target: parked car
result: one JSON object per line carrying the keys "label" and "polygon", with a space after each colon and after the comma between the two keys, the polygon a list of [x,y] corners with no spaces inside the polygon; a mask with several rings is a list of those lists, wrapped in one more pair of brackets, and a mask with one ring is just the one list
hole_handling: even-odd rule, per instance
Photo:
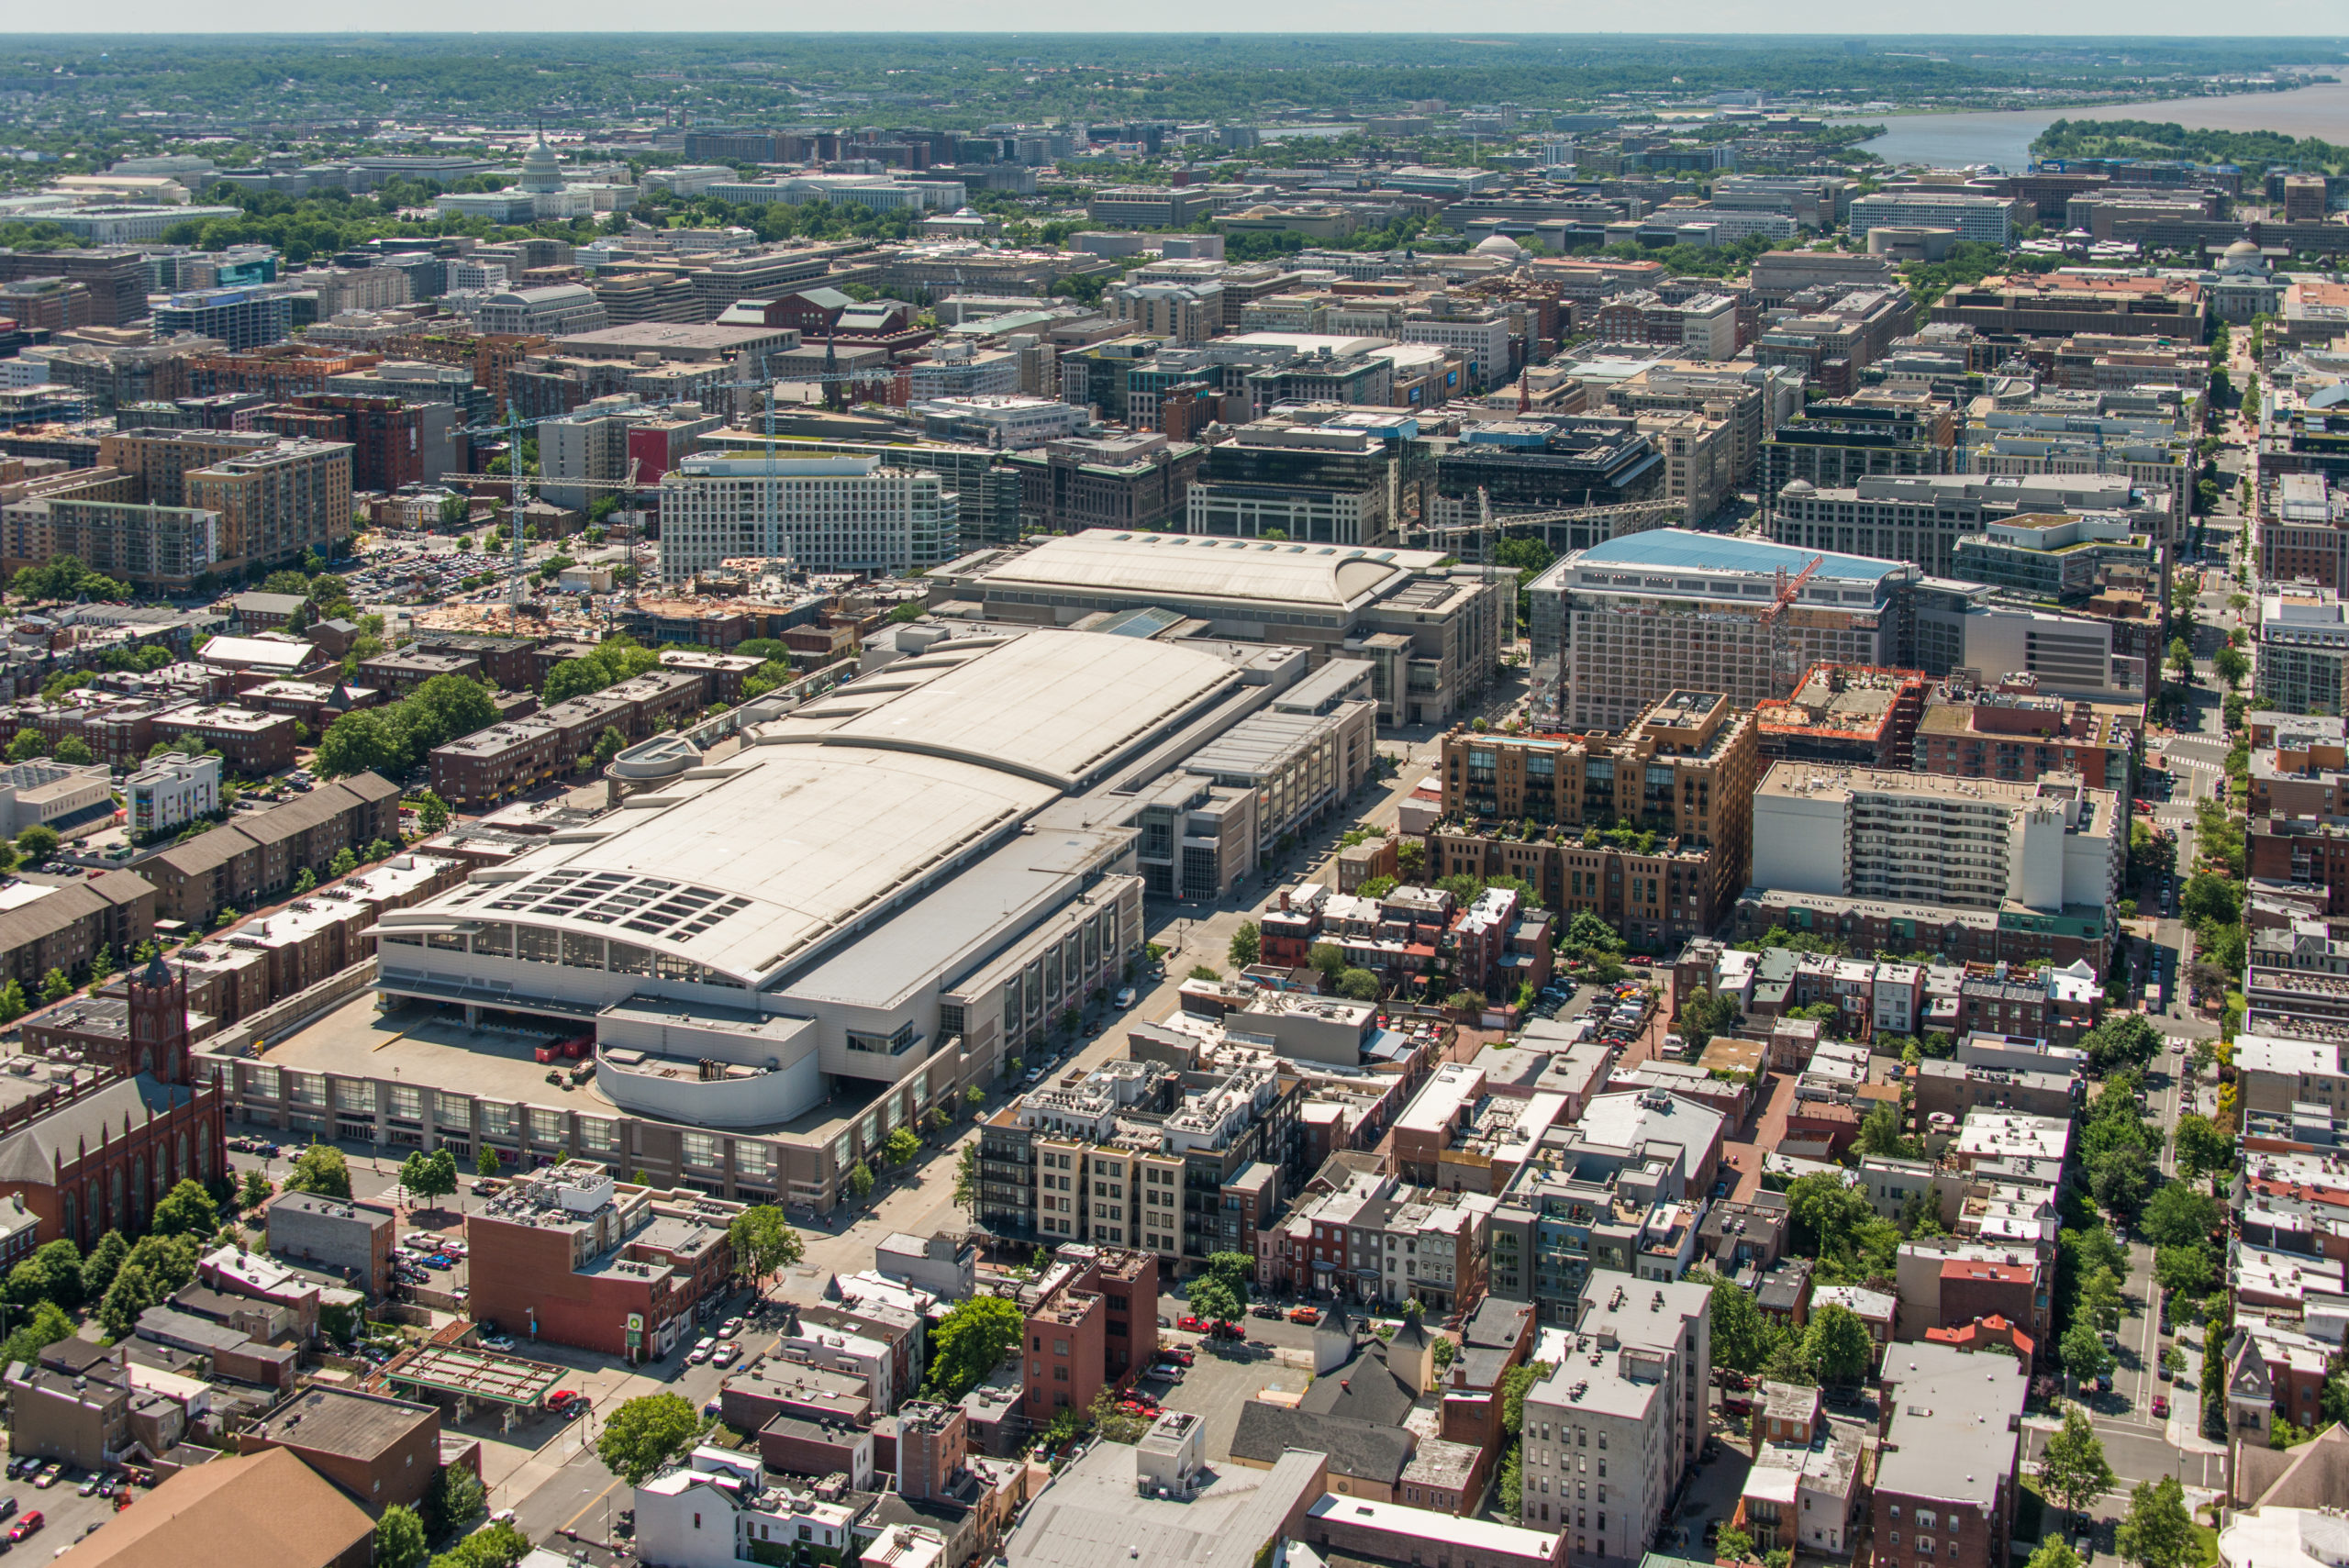
{"label": "parked car", "polygon": [[62,1475],[64,1467],[61,1462],[52,1461],[46,1464],[36,1476],[33,1484],[37,1489],[46,1490],[55,1485]]}
{"label": "parked car", "polygon": [[2164,1419],[2167,1418],[2170,1412],[2169,1400],[2165,1395],[2154,1395],[2151,1402],[2151,1410],[2154,1418]]}
{"label": "parked car", "polygon": [[1133,986],[1121,986],[1115,995],[1114,1003],[1119,1009],[1131,1008],[1137,999],[1137,994]]}
{"label": "parked car", "polygon": [[1251,1316],[1266,1318],[1279,1318],[1282,1315],[1281,1308],[1275,1304],[1269,1301],[1259,1301],[1251,1304],[1248,1309]]}
{"label": "parked car", "polygon": [[40,1510],[32,1510],[22,1515],[8,1531],[8,1540],[13,1542],[20,1542],[39,1530],[45,1523],[45,1517]]}
{"label": "parked car", "polygon": [[481,1337],[480,1343],[484,1348],[497,1351],[508,1351],[514,1350],[516,1342],[508,1336],[498,1334]]}
{"label": "parked car", "polygon": [[98,1485],[98,1477],[94,1473],[84,1477],[77,1488],[77,1495],[85,1497],[95,1495]]}
{"label": "parked car", "polygon": [[1185,1331],[1201,1333],[1208,1332],[1211,1326],[1207,1319],[1192,1314],[1185,1314],[1177,1319],[1176,1327]]}
{"label": "parked car", "polygon": [[713,1364],[722,1368],[731,1365],[740,1353],[740,1347],[732,1341],[721,1341],[716,1348],[712,1357]]}
{"label": "parked car", "polygon": [[701,1364],[709,1361],[715,1353],[717,1342],[713,1337],[703,1337],[693,1346],[686,1358],[689,1364]]}
{"label": "parked car", "polygon": [[1163,1348],[1158,1353],[1159,1360],[1182,1367],[1187,1367],[1195,1363],[1197,1352],[1186,1348]]}
{"label": "parked car", "polygon": [[15,1515],[18,1507],[17,1498],[12,1496],[0,1496],[0,1520],[4,1520]]}
{"label": "parked car", "polygon": [[1323,1315],[1319,1309],[1309,1305],[1301,1304],[1288,1310],[1286,1316],[1289,1321],[1309,1325],[1318,1324]]}

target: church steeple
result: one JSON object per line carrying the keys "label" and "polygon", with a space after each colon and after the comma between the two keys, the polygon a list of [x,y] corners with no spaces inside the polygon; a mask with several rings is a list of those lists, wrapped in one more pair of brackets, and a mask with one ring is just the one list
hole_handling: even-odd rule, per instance
{"label": "church steeple", "polygon": [[127,981],[129,1028],[123,1070],[131,1073],[146,1073],[169,1084],[187,1083],[188,1032],[184,971],[175,971],[157,956]]}

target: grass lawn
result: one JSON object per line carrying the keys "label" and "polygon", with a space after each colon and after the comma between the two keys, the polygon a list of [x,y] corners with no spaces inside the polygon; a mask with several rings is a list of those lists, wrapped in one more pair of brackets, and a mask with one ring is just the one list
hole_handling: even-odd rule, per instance
{"label": "grass lawn", "polygon": [[2219,1561],[2217,1531],[2211,1527],[2197,1520],[2192,1526],[2193,1539],[2189,1561],[2197,1568],[2212,1568]]}

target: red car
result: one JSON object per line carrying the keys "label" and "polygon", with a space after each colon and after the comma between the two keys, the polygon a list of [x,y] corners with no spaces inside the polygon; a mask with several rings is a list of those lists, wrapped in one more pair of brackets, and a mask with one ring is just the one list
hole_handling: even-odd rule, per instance
{"label": "red car", "polygon": [[32,1510],[23,1515],[8,1531],[8,1540],[12,1542],[20,1542],[38,1531],[44,1526],[45,1519],[41,1510]]}
{"label": "red car", "polygon": [[1211,1326],[1208,1320],[1195,1315],[1186,1314],[1177,1318],[1176,1327],[1185,1331],[1205,1333],[1210,1330]]}
{"label": "red car", "polygon": [[2165,1395],[2154,1395],[2151,1403],[2152,1414],[2158,1418],[2166,1418],[2169,1414],[2169,1400]]}
{"label": "red car", "polygon": [[1196,1352],[1188,1349],[1174,1348],[1162,1348],[1156,1354],[1160,1361],[1186,1367],[1196,1363]]}

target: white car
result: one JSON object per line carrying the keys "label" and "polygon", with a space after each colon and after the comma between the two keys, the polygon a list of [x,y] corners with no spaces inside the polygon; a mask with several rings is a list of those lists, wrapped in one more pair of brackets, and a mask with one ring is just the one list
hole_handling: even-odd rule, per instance
{"label": "white car", "polygon": [[1137,998],[1137,993],[1132,986],[1123,986],[1115,994],[1114,1002],[1117,1008],[1123,1009],[1132,1007]]}
{"label": "white car", "polygon": [[461,1259],[468,1255],[465,1242],[451,1238],[441,1242],[438,1250],[445,1256]]}
{"label": "white car", "polygon": [[688,1364],[700,1364],[710,1361],[716,1351],[716,1340],[709,1337],[704,1337],[694,1345],[686,1358]]}
{"label": "white car", "polygon": [[730,1341],[722,1341],[716,1347],[712,1359],[716,1365],[722,1368],[730,1366],[740,1355],[740,1345]]}

